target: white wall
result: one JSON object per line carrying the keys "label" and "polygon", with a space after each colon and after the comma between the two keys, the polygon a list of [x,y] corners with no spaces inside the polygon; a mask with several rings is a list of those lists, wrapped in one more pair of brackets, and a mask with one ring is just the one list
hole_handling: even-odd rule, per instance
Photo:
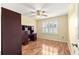
{"label": "white wall", "polygon": [[[75,49],[77,48],[74,48],[72,44],[76,44],[77,43],[78,35],[78,7],[77,6],[79,5],[75,4],[71,4],[69,7],[68,16],[68,20],[69,32],[69,45],[71,53],[71,54],[77,54],[79,52]],[[75,50],[75,53],[74,52]]]}
{"label": "white wall", "polygon": [[[46,19],[42,20],[37,20],[37,32],[38,38],[46,39],[58,41],[64,42],[68,42],[68,16],[66,15],[61,15],[63,16],[59,16]],[[47,22],[51,21],[52,23],[53,20],[57,20],[58,24],[57,30],[57,34],[56,34],[50,33],[52,34],[47,33],[43,33],[42,30],[42,22]]]}
{"label": "white wall", "polygon": [[21,18],[21,24],[23,25],[27,25],[34,26],[34,32],[37,32],[36,27],[36,20],[32,19],[31,18],[24,15],[22,15]]}

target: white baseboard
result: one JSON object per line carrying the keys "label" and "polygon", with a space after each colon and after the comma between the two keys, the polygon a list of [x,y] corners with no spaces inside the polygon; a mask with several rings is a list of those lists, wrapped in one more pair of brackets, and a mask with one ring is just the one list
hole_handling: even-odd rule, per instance
{"label": "white baseboard", "polygon": [[[54,41],[64,42],[67,43],[67,41],[56,40],[52,40]],[[45,38],[37,38],[39,39],[43,39]],[[45,39],[47,40],[51,40],[52,39]]]}

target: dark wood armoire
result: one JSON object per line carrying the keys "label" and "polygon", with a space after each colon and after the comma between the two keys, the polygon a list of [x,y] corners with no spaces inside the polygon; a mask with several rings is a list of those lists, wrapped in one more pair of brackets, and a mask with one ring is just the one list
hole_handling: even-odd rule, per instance
{"label": "dark wood armoire", "polygon": [[1,10],[1,54],[4,55],[21,55],[22,51],[21,53],[22,50],[21,49],[22,44],[21,33],[21,14],[18,13],[7,9],[2,7]]}

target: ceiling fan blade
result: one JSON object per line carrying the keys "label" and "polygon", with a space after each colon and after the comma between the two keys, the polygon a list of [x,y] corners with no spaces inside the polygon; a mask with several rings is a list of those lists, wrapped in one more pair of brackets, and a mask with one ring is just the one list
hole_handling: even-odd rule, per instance
{"label": "ceiling fan blade", "polygon": [[28,15],[34,14],[37,12],[31,11],[24,13]]}
{"label": "ceiling fan blade", "polygon": [[31,11],[29,12],[31,13],[35,13],[37,12]]}
{"label": "ceiling fan blade", "polygon": [[35,14],[33,15],[29,15],[32,17],[33,16],[37,16]]}
{"label": "ceiling fan blade", "polygon": [[42,15],[42,16],[46,16],[47,17],[49,15],[43,14]]}

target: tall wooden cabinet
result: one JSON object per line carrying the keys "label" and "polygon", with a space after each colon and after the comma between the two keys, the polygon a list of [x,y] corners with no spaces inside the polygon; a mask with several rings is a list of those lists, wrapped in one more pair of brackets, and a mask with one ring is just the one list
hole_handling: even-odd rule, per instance
{"label": "tall wooden cabinet", "polygon": [[22,52],[21,47],[22,43],[21,34],[21,14],[15,12],[4,8],[1,8],[1,54],[4,55],[21,55],[21,50]]}

